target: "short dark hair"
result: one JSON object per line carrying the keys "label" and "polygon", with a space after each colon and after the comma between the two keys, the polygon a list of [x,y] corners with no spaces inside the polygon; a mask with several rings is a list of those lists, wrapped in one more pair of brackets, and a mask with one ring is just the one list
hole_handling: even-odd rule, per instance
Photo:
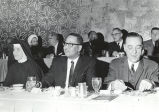
{"label": "short dark hair", "polygon": [[111,31],[117,30],[122,33],[121,29],[119,28],[113,28],[113,30]]}
{"label": "short dark hair", "polygon": [[157,27],[153,27],[151,30],[151,34],[153,30],[159,30],[159,28]]}
{"label": "short dark hair", "polygon": [[126,39],[125,38],[124,45],[126,42],[127,38],[132,37],[136,38],[140,38],[142,42],[143,45],[143,39],[141,35],[135,32],[130,32],[129,34],[128,32]]}
{"label": "short dark hair", "polygon": [[94,31],[90,31],[88,34],[88,38],[90,35],[90,34],[94,32],[95,33],[97,32]]}
{"label": "short dark hair", "polygon": [[83,39],[81,35],[76,33],[71,33],[66,37],[65,41],[66,40],[68,36],[72,36],[76,37],[78,44],[83,44]]}

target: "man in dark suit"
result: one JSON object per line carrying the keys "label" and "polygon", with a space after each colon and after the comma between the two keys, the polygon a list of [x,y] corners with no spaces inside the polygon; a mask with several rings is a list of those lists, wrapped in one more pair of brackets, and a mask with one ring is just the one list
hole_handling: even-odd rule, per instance
{"label": "man in dark suit", "polygon": [[110,56],[117,57],[118,56],[120,52],[124,52],[123,43],[123,37],[122,39],[123,34],[121,30],[118,28],[114,28],[112,31],[112,36],[114,40],[114,41],[109,43],[108,46],[109,51],[108,49]]}
{"label": "man in dark suit", "polygon": [[102,50],[107,50],[108,48],[108,43],[104,41],[104,36],[103,34],[99,32],[97,34],[95,31],[91,31],[88,33],[88,37],[89,41],[84,43],[83,42],[83,47],[81,51],[81,54],[84,55],[97,57],[102,56]]}
{"label": "man in dark suit", "polygon": [[140,91],[152,89],[155,85],[156,83],[157,85],[159,81],[158,77],[159,73],[159,67],[157,63],[148,59],[144,58],[143,57],[144,52],[143,45],[143,40],[141,36],[139,34],[135,33],[131,32],[133,33],[129,33],[124,44],[124,49],[126,53],[127,56],[113,60],[110,65],[109,70],[108,77],[105,78],[105,83],[108,84],[109,84],[109,89],[114,90],[124,90],[128,87],[136,90],[137,89],[142,90]]}
{"label": "man in dark suit", "polygon": [[151,39],[146,41],[144,41],[144,45],[145,53],[147,56],[153,56],[154,54],[154,50],[156,41],[159,40],[159,28],[157,27],[153,27],[151,30]]}
{"label": "man in dark suit", "polygon": [[88,37],[89,41],[84,43],[83,42],[83,46],[81,52],[82,55],[90,56],[94,56],[98,55],[98,49],[97,51],[98,47],[97,49],[98,46],[97,41],[98,37],[96,32],[95,31],[91,31],[88,33]]}
{"label": "man in dark suit", "polygon": [[[78,85],[78,83],[82,82],[86,82],[87,86],[88,84],[88,89],[92,89],[92,85],[91,83],[92,77],[94,77],[96,73],[95,70],[95,66],[96,62],[94,58],[85,56],[80,56],[80,52],[82,48],[83,39],[82,38],[79,34],[71,33],[66,39],[64,45],[64,51],[66,56],[64,56],[58,57],[53,59],[52,65],[49,72],[46,75],[46,77],[44,77],[42,82],[44,87],[53,86],[61,86],[62,88],[66,88],[70,86],[72,86],[74,87]],[[73,68],[75,69],[72,69]]]}
{"label": "man in dark suit", "polygon": [[46,52],[47,56],[46,54],[46,57],[50,57],[55,56],[56,57],[57,56],[64,55],[63,44],[62,40],[61,42],[60,39],[60,38],[58,34],[54,32],[51,32],[48,37],[48,40],[50,47],[47,48],[45,52]]}

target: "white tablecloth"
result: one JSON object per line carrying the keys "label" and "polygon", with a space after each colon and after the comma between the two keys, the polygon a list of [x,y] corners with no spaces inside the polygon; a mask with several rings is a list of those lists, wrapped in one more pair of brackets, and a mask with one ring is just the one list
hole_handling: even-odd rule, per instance
{"label": "white tablecloth", "polygon": [[121,95],[112,101],[98,100],[83,99],[77,98],[72,98],[66,97],[68,98],[60,97],[55,97],[42,94],[43,93],[37,94],[27,92],[23,91],[25,92],[0,92],[0,112],[158,112],[159,99],[159,95],[158,93],[146,96],[135,96]]}
{"label": "white tablecloth", "polygon": [[118,58],[116,57],[98,57],[97,59],[105,62],[110,63],[112,60]]}

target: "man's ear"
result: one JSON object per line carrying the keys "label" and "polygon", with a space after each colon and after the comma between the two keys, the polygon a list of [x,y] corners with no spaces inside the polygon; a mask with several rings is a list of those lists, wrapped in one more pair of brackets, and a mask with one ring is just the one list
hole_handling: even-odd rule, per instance
{"label": "man's ear", "polygon": [[79,53],[82,49],[82,45],[79,45]]}
{"label": "man's ear", "polygon": [[123,33],[121,33],[121,37],[123,37]]}
{"label": "man's ear", "polygon": [[145,55],[145,50],[143,48],[141,52],[143,57],[144,53]]}

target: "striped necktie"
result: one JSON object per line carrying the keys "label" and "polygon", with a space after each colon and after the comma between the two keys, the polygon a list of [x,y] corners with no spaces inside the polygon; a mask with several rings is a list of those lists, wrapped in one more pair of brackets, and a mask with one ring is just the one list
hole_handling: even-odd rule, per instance
{"label": "striped necktie", "polygon": [[131,71],[133,75],[135,73],[134,64],[131,65]]}

